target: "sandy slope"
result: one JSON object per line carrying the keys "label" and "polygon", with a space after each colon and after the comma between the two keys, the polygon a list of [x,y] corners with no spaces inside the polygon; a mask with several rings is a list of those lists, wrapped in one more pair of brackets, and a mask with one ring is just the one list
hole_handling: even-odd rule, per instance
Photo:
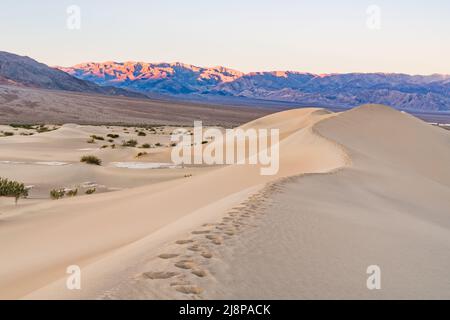
{"label": "sandy slope", "polygon": [[[258,210],[264,217],[256,229],[243,233],[231,252],[222,252],[221,262],[213,265],[210,272],[214,274],[216,283],[207,283],[205,298],[222,298],[309,299],[314,298],[393,299],[450,299],[450,283],[448,273],[450,266],[450,171],[447,166],[450,161],[450,134],[444,130],[430,126],[416,119],[382,106],[364,106],[319,123],[314,127],[318,133],[343,145],[352,158],[353,165],[331,175],[313,175],[289,179],[279,184],[279,192],[271,193],[270,208]],[[368,265],[377,265],[381,268],[382,290],[369,291],[366,286]]]}
{"label": "sandy slope", "polygon": [[[48,201],[18,208],[16,214],[0,220],[0,296],[8,298],[225,298],[396,297],[448,297],[449,291],[445,273],[449,266],[449,229],[448,220],[450,173],[447,168],[450,158],[449,132],[428,125],[412,117],[382,106],[365,106],[358,109],[335,115],[316,109],[291,110],[259,119],[243,127],[281,128],[280,171],[277,176],[260,176],[258,166],[229,166],[187,179],[174,180],[117,192],[52,202]],[[365,287],[365,268],[370,264],[380,264],[386,290],[371,295]],[[82,291],[68,291],[65,286],[65,268],[73,263],[82,266]],[[277,179],[307,174],[280,184]]]}
{"label": "sandy slope", "polygon": [[[286,111],[280,119],[263,118],[264,125],[280,128],[284,138],[280,144],[281,159],[280,172],[275,176],[260,176],[258,167],[245,165],[230,166],[188,179],[167,182],[108,194],[36,204],[19,209],[21,215],[15,215],[1,220],[0,243],[0,253],[3,263],[0,270],[1,297],[18,298],[42,287],[32,297],[93,297],[106,281],[105,287],[111,286],[122,276],[128,275],[123,269],[131,267],[136,259],[141,259],[158,244],[169,242],[183,230],[201,225],[204,221],[215,217],[241,201],[265,183],[278,178],[306,172],[325,172],[341,166],[346,161],[345,154],[334,144],[312,133],[311,124],[331,115],[316,109]],[[72,264],[84,265],[83,274],[86,280],[85,289],[80,292],[67,292],[64,285],[66,267]],[[47,288],[43,287],[52,281],[57,281]],[[119,263],[123,258],[127,263]],[[296,121],[285,121],[292,118]]]}

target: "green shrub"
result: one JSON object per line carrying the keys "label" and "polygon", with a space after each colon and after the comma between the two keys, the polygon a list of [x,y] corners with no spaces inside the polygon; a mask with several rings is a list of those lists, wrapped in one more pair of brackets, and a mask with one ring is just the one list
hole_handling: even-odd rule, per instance
{"label": "green shrub", "polygon": [[96,188],[89,188],[91,189],[87,189],[85,192],[85,194],[90,195],[96,192]]}
{"label": "green shrub", "polygon": [[66,194],[69,197],[73,197],[77,195],[78,193],[78,188],[74,189],[72,189],[67,191]]}
{"label": "green shrub", "polygon": [[17,203],[20,198],[26,198],[28,195],[28,190],[23,183],[6,179],[0,178],[0,196],[3,197],[15,197],[15,201],[16,205]]}
{"label": "green shrub", "polygon": [[95,140],[101,140],[101,141],[105,140],[104,137],[95,135],[91,135],[90,137]]}
{"label": "green shrub", "polygon": [[94,165],[99,165],[99,167],[102,163],[102,162],[98,157],[91,155],[85,155],[87,156],[83,156],[80,160],[81,162]]}
{"label": "green shrub", "polygon": [[127,147],[136,147],[138,143],[137,140],[131,139],[132,140],[124,141],[122,142],[122,146]]}
{"label": "green shrub", "polygon": [[26,130],[34,129],[34,126],[30,124],[10,124],[11,127],[15,128],[19,128],[28,129]]}
{"label": "green shrub", "polygon": [[136,157],[139,158],[140,157],[149,154],[146,152],[139,152]]}
{"label": "green shrub", "polygon": [[66,193],[64,189],[53,189],[50,191],[50,195],[51,199],[56,200],[60,199],[64,197]]}

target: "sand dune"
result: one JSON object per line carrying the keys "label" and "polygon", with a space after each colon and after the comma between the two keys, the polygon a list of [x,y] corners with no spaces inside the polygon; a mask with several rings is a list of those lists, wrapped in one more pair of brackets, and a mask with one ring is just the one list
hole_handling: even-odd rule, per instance
{"label": "sand dune", "polygon": [[[408,278],[422,272],[412,294],[419,297],[437,288],[434,294],[447,297],[450,289],[439,278],[449,266],[448,251],[449,236],[448,221],[450,174],[446,167],[450,159],[450,140],[448,132],[428,125],[412,117],[382,106],[365,106],[358,109],[334,115],[321,109],[303,109],[286,111],[259,119],[247,124],[243,128],[280,128],[280,172],[274,176],[260,176],[258,166],[234,165],[213,169],[188,179],[176,179],[115,192],[58,201],[47,201],[11,209],[0,221],[0,296],[4,298],[206,298],[213,297],[262,298],[359,297],[372,297],[360,286],[365,284],[365,265],[379,263],[388,270],[412,264],[395,288],[382,297],[407,296]],[[81,265],[83,273],[83,288],[79,291],[66,290],[66,266]],[[424,255],[431,264],[435,275],[428,277],[425,264],[417,265]],[[69,127],[57,134],[71,136]],[[347,276],[337,275],[333,270],[348,271]],[[416,245],[412,248],[405,246],[410,241]]]}
{"label": "sand dune", "polygon": [[[352,165],[330,175],[312,175],[290,178],[278,183],[279,192],[269,192],[271,205],[267,209],[249,210],[251,216],[258,212],[263,217],[256,228],[243,233],[231,251],[222,252],[220,263],[213,264],[210,268],[216,283],[206,282],[204,298],[314,299],[343,299],[448,299],[450,295],[450,284],[448,280],[450,239],[449,218],[450,201],[449,172],[446,165],[450,160],[450,136],[444,130],[430,126],[414,118],[381,106],[364,106],[318,123],[314,128],[318,133],[341,144],[352,158]],[[371,265],[379,265],[382,273],[382,289],[370,291],[366,286],[366,268]],[[277,241],[270,241],[277,234]]]}

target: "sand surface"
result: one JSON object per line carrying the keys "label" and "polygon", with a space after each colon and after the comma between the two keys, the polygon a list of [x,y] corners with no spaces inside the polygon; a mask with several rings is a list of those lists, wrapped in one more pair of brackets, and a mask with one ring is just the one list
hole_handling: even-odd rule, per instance
{"label": "sand surface", "polygon": [[[449,297],[450,291],[445,273],[450,263],[449,253],[450,162],[450,132],[426,124],[410,116],[382,106],[366,106],[336,115],[314,108],[285,111],[250,122],[242,128],[280,128],[280,172],[274,176],[260,176],[258,166],[242,165],[198,169],[191,178],[185,178],[175,169],[156,169],[177,172],[177,177],[170,178],[163,172],[161,180],[150,182],[154,173],[141,175],[141,170],[110,167],[94,168],[99,177],[108,176],[104,183],[141,180],[142,184],[132,187],[123,183],[124,190],[55,201],[30,199],[17,206],[1,206],[0,225],[0,297],[5,298],[124,299],[167,298],[368,298]],[[44,141],[38,149],[41,136],[1,138],[10,142],[0,144],[9,153],[7,160],[75,162],[80,152],[69,151],[55,142]],[[366,269],[369,264],[379,264],[383,273],[383,290],[375,292],[365,289]],[[67,265],[82,266],[82,290],[69,291],[65,286]],[[132,161],[115,150],[108,150],[107,161]],[[65,126],[46,135],[57,134],[62,142],[74,128]],[[150,159],[164,164],[168,149],[158,149]],[[15,159],[9,159],[19,143],[26,143],[31,138],[39,140],[23,148]],[[59,177],[80,165],[72,162],[72,167],[40,165],[44,168],[60,169]],[[24,178],[39,174],[35,167]],[[115,170],[126,170],[125,178]],[[30,151],[35,145],[40,156]],[[52,156],[58,149],[58,160]]]}

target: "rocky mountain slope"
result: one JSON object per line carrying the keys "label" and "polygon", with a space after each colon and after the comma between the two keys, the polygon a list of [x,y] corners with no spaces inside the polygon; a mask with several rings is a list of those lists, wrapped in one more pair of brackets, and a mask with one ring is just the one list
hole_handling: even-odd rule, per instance
{"label": "rocky mountain slope", "polygon": [[143,97],[145,95],[114,87],[100,86],[92,82],[77,78],[57,69],[49,67],[30,58],[0,51],[0,84],[43,89],[60,90],[79,92],[104,94],[109,95],[117,95],[133,97]]}

